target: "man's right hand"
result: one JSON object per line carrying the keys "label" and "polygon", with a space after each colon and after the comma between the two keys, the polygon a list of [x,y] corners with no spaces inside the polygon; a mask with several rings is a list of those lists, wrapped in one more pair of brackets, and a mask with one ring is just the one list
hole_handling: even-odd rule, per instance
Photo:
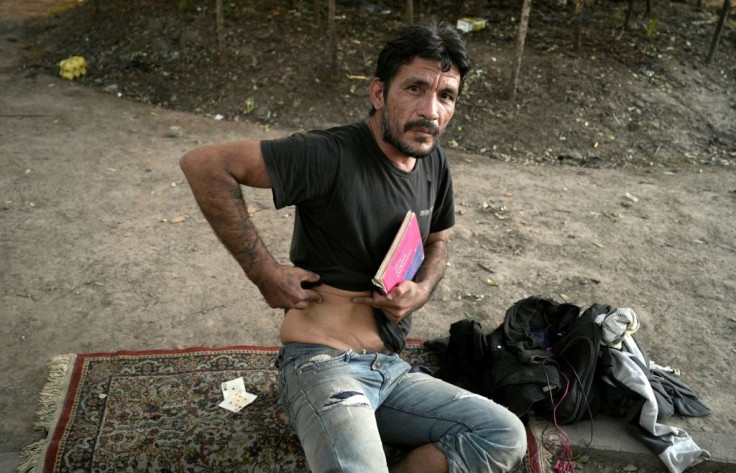
{"label": "man's right hand", "polygon": [[276,265],[261,276],[252,279],[271,308],[304,309],[311,302],[322,303],[322,296],[314,290],[303,288],[302,282],[313,283],[319,281],[319,275],[301,268],[287,265]]}

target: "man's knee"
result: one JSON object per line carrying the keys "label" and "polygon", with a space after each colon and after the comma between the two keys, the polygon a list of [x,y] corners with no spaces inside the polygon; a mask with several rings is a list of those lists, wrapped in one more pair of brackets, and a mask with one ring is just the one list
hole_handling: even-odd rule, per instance
{"label": "man's knee", "polygon": [[503,436],[499,436],[499,432],[495,432],[490,441],[497,442],[496,446],[504,448],[499,448],[498,463],[504,469],[501,471],[509,471],[519,465],[527,451],[527,441],[526,430],[524,425],[519,418],[514,415],[509,419],[507,430]]}
{"label": "man's knee", "polygon": [[447,437],[440,442],[442,449],[448,458],[449,472],[473,473],[478,472],[508,472],[518,466],[524,457],[527,447],[527,440],[525,427],[519,418],[501,406],[495,405],[493,409],[489,409],[483,419],[476,418],[476,423],[475,427],[457,435]]}

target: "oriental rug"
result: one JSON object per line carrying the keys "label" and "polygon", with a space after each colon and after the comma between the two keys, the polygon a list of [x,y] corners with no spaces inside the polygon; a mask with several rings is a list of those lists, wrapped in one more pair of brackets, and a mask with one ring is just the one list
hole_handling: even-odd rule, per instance
{"label": "oriental rug", "polygon": [[[38,426],[47,432],[47,437],[24,449],[19,472],[54,473],[68,472],[113,473],[119,472],[194,473],[305,473],[309,472],[297,438],[292,432],[278,399],[277,371],[273,365],[279,347],[234,347],[81,354],[55,357],[50,363],[49,382],[41,394]],[[222,399],[221,382],[244,377],[246,391],[258,395],[257,400],[235,414],[218,406]],[[437,367],[436,354],[424,348],[419,340],[412,340],[402,355],[410,364]],[[542,472],[537,444],[529,429],[529,452],[518,472]],[[392,447],[387,446],[387,454],[392,456]]]}

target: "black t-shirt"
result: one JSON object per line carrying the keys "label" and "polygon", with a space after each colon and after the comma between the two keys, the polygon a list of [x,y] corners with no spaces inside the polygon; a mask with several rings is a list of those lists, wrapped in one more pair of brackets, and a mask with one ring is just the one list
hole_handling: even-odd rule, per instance
{"label": "black t-shirt", "polygon": [[415,168],[409,173],[397,169],[382,152],[365,123],[361,122],[326,130],[295,134],[283,139],[262,142],[261,147],[272,184],[273,197],[276,208],[295,205],[296,213],[290,256],[293,264],[319,274],[321,282],[345,290],[373,290],[371,279],[378,268],[407,210],[416,212],[423,239],[430,233],[441,231],[454,225],[454,206],[451,176],[446,157],[439,145],[428,157],[417,160]]}

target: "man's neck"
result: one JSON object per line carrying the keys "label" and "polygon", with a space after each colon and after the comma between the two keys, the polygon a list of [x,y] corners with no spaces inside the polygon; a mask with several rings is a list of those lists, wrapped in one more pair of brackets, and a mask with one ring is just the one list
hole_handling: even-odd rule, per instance
{"label": "man's neck", "polygon": [[379,113],[376,113],[365,120],[376,142],[385,155],[394,166],[403,171],[408,172],[412,171],[414,169],[416,162],[416,158],[402,153],[392,145],[386,142],[383,137],[381,118]]}

